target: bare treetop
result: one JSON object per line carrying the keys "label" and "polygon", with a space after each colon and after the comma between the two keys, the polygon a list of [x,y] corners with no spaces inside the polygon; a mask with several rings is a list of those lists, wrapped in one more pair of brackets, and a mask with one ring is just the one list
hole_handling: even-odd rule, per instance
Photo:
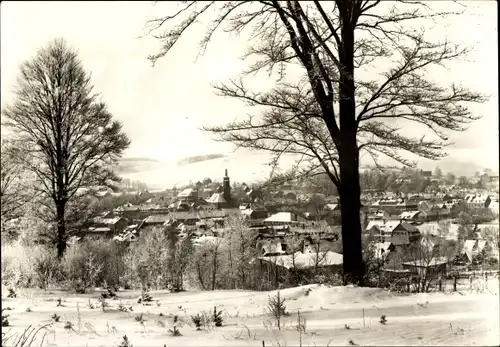
{"label": "bare treetop", "polygon": [[[271,163],[275,168],[283,154],[299,155],[299,163],[291,172],[292,177],[324,172],[336,186],[340,197],[343,249],[350,249],[344,256],[344,275],[357,283],[362,283],[364,276],[360,219],[360,195],[359,172],[360,150],[367,152],[376,163],[380,153],[404,165],[413,165],[404,152],[431,159],[444,157],[443,148],[449,144],[446,130],[461,131],[481,116],[471,114],[465,105],[471,102],[482,102],[486,100],[482,95],[459,85],[443,86],[430,76],[432,67],[442,66],[469,53],[468,49],[426,34],[425,28],[417,28],[417,20],[431,20],[460,12],[437,12],[424,2],[405,1],[391,2],[352,0],[337,0],[332,2],[266,1],[230,2],[183,2],[180,9],[173,14],[150,20],[151,32],[163,44],[160,52],[148,58],[153,62],[167,54],[189,28],[198,22],[208,22],[206,32],[200,44],[201,55],[218,29],[238,34],[247,31],[249,48],[245,56],[249,68],[237,79],[214,87],[221,95],[242,100],[250,106],[258,106],[260,118],[256,121],[251,115],[245,120],[206,129],[225,141],[230,141],[241,147],[269,151],[274,155]],[[274,78],[276,87],[266,92],[252,92],[244,78],[265,68]],[[397,121],[402,121],[407,125],[412,123],[425,126],[428,134],[403,133]],[[290,79],[285,76],[293,68],[301,68],[301,78]],[[158,33],[162,27],[168,27],[164,33]],[[379,78],[367,76],[366,70],[373,76],[379,74]]]}
{"label": "bare treetop", "polygon": [[[352,8],[344,1],[302,3],[278,1],[200,2],[184,2],[174,14],[149,20],[150,32],[163,43],[161,50],[148,58],[154,63],[171,49],[190,26],[197,22],[208,23],[205,36],[200,41],[200,54],[203,54],[217,30],[238,34],[245,33],[251,38],[244,58],[250,63],[241,77],[226,83],[214,85],[220,95],[239,99],[264,111],[245,120],[206,129],[219,135],[221,140],[233,142],[238,146],[269,151],[274,154],[273,164],[277,164],[282,153],[293,154],[310,163],[305,173],[310,174],[318,169],[336,176],[337,154],[335,144],[336,133],[341,131],[342,121],[338,114],[338,103],[342,96],[339,91],[343,38],[341,32],[343,15],[350,15],[355,34],[353,62],[355,71],[356,118],[359,148],[365,151],[376,161],[381,154],[405,165],[413,164],[403,152],[408,152],[430,159],[440,159],[446,154],[442,151],[449,143],[447,131],[462,131],[481,115],[472,115],[465,105],[469,102],[484,102],[485,96],[458,85],[442,86],[436,77],[434,67],[446,67],[447,63],[466,56],[470,49],[430,35],[422,25],[436,24],[439,19],[462,13],[467,9],[459,3],[449,3],[452,10],[436,12],[429,3],[410,1],[401,1],[386,3],[379,1],[357,1]],[[251,91],[244,85],[245,77],[262,70],[268,71],[277,81],[276,87],[265,93]],[[400,131],[402,126],[395,121],[417,122],[429,130],[425,135],[409,136]],[[304,66],[303,79],[293,82],[286,78],[286,71],[294,66]],[[166,33],[159,31],[168,25]]]}
{"label": "bare treetop", "polygon": [[53,204],[48,205],[58,223],[58,233],[57,240],[59,257],[63,253],[66,246],[66,224],[67,204],[73,201],[80,187],[92,189],[101,186],[111,186],[120,179],[110,169],[130,143],[129,139],[122,131],[121,123],[114,121],[105,103],[100,101],[98,94],[92,92],[93,87],[90,82],[90,75],[86,73],[75,51],[70,49],[63,39],[56,39],[40,50],[33,59],[22,64],[15,91],[15,100],[4,109],[5,120],[3,124],[13,132],[12,156],[22,167],[35,175],[38,184],[34,188]]}

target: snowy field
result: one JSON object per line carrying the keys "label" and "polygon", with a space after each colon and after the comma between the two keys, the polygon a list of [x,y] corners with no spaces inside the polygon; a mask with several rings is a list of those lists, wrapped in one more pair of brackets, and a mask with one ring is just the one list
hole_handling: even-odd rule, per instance
{"label": "snowy field", "polygon": [[[137,303],[138,291],[118,291],[118,298],[107,300],[108,306],[105,313],[98,307],[91,309],[87,304],[97,305],[100,291],[80,295],[59,291],[18,290],[18,298],[5,298],[7,291],[3,291],[2,308],[8,307],[10,328],[3,328],[3,332],[13,333],[23,331],[26,327],[50,324],[43,346],[119,346],[125,333],[133,346],[262,346],[263,340],[265,346],[293,346],[378,345],[480,345],[498,346],[500,342],[498,331],[499,321],[498,280],[490,279],[485,291],[481,293],[469,288],[455,293],[438,293],[403,295],[376,288],[334,287],[314,285],[286,289],[281,291],[289,315],[283,318],[281,330],[276,327],[273,317],[267,311],[268,296],[276,292],[227,291],[170,293],[161,291],[151,292],[154,301],[148,306]],[[197,332],[190,317],[199,313],[212,313],[214,305],[223,312],[223,327],[208,326]],[[295,328],[297,321],[297,310],[306,318],[306,333],[300,334]],[[177,327],[182,336],[171,336],[174,315],[178,316]],[[121,312],[118,305],[132,306],[133,311]],[[51,318],[55,313],[62,318],[55,324]],[[39,335],[31,345],[39,347],[41,340]],[[379,322],[381,315],[386,315],[386,325]],[[143,313],[144,325],[135,319]],[[62,298],[62,307],[57,306],[57,298]],[[70,330],[66,325],[69,320],[73,324]]]}

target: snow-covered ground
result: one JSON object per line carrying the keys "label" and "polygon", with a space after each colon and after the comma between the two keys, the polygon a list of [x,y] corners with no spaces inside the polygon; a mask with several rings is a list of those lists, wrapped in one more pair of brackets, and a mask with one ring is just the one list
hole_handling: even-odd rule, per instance
{"label": "snow-covered ground", "polygon": [[[461,292],[448,294],[438,293],[403,295],[376,288],[334,287],[311,285],[281,290],[281,296],[285,299],[286,311],[291,314],[283,318],[282,327],[279,331],[267,310],[268,297],[276,292],[227,291],[170,293],[166,292],[151,292],[154,301],[150,307],[137,304],[138,292],[126,291],[118,292],[119,299],[107,300],[109,305],[104,313],[98,308],[90,309],[87,305],[90,299],[96,305],[99,292],[83,295],[78,295],[60,291],[19,290],[17,299],[2,298],[2,307],[13,308],[8,313],[12,332],[22,330],[30,325],[34,326],[51,323],[51,317],[55,312],[61,317],[60,322],[54,324],[45,338],[44,345],[55,346],[117,346],[125,333],[134,346],[263,346],[292,345],[350,345],[349,340],[359,345],[499,345],[500,341],[498,332],[499,320],[498,280],[490,278],[486,292],[481,294],[465,290]],[[224,325],[197,331],[191,321],[191,315],[204,312],[211,313],[214,306],[223,312]],[[297,322],[297,310],[307,319],[306,333],[301,336],[295,329]],[[168,332],[172,327],[174,314],[179,317],[176,325],[183,336],[172,337]],[[117,309],[119,304],[133,307],[133,312],[122,312]],[[134,317],[144,313],[145,324],[141,325]],[[67,321],[71,321],[76,332],[63,327]],[[387,316],[387,323],[382,325],[379,321],[382,315]],[[62,298],[63,307],[57,307],[56,299]]]}

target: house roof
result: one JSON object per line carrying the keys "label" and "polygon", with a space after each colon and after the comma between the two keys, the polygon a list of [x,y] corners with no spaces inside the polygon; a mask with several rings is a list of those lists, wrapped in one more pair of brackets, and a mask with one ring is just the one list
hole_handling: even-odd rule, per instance
{"label": "house roof", "polygon": [[90,232],[97,233],[105,233],[110,232],[111,229],[107,227],[91,227],[87,230]]}
{"label": "house roof", "polygon": [[94,217],[94,222],[96,223],[109,225],[113,225],[117,223],[122,219],[121,217],[107,218],[100,217],[96,217],[95,219]]}
{"label": "house roof", "polygon": [[335,204],[329,203],[331,204],[326,204],[324,208],[325,210],[334,211],[338,209],[339,208],[339,204]]}
{"label": "house roof", "polygon": [[222,193],[214,193],[210,198],[206,200],[209,203],[225,203],[227,202],[224,198]]}
{"label": "house roof", "polygon": [[279,212],[277,213],[272,215],[264,220],[266,222],[279,222],[288,223],[292,222],[297,221],[297,216],[290,212]]}
{"label": "house roof", "polygon": [[190,188],[187,188],[183,190],[178,194],[179,199],[180,198],[181,198],[193,196],[197,193],[196,192],[194,189]]}
{"label": "house roof", "polygon": [[462,248],[462,254],[466,254],[469,259],[472,260],[474,253],[482,251],[486,245],[486,241],[482,240],[466,240]]}
{"label": "house roof", "polygon": [[224,218],[228,215],[227,214],[226,211],[222,210],[203,210],[198,212],[198,217],[201,219]]}
{"label": "house roof", "polygon": [[285,254],[285,253],[282,248],[282,244],[281,242],[275,243],[277,242],[272,242],[270,241],[261,246],[263,247],[262,248],[264,255],[269,254],[273,254],[278,253]]}
{"label": "house roof", "polygon": [[289,269],[293,267],[293,257],[295,257],[295,267],[301,269],[305,269],[313,267],[317,256],[320,259],[319,266],[339,265],[343,263],[343,255],[335,252],[327,251],[329,252],[310,253],[306,253],[298,252],[293,255],[286,255],[263,257],[257,258]]}
{"label": "house roof", "polygon": [[141,211],[156,210],[161,209],[163,208],[159,205],[155,204],[149,204],[133,205],[130,203],[128,203],[124,205],[114,209],[114,211]]}
{"label": "house roof", "polygon": [[217,242],[218,238],[213,236],[202,236],[192,241],[196,245],[200,245],[204,244],[209,243],[215,244]]}
{"label": "house roof", "polygon": [[380,229],[384,224],[385,223],[381,220],[372,220],[374,221],[370,221],[366,228],[366,230],[370,230],[371,228],[376,227],[380,230]]}
{"label": "house roof", "polygon": [[124,241],[133,242],[137,241],[138,238],[136,234],[132,232],[129,232],[113,237],[113,240],[116,241],[122,242]]}
{"label": "house roof", "polygon": [[189,211],[173,211],[168,214],[169,219],[181,220],[196,219],[200,219],[200,217],[198,213]]}
{"label": "house roof", "polygon": [[164,223],[168,220],[170,219],[170,214],[158,214],[156,215],[151,215],[147,217],[144,221],[144,223],[149,224],[160,224]]}
{"label": "house roof", "polygon": [[401,213],[400,216],[401,219],[413,219],[420,214],[420,211],[405,211]]}
{"label": "house roof", "polygon": [[448,261],[446,257],[435,257],[429,260],[423,259],[421,259],[405,262],[403,262],[402,265],[417,267],[422,267],[426,268],[428,267],[446,264],[448,263]]}
{"label": "house roof", "polygon": [[[392,233],[397,226],[404,223],[399,221],[394,220],[392,221],[386,221],[382,228],[384,232],[388,233]],[[405,224],[407,224],[406,222]]]}
{"label": "house roof", "polygon": [[389,252],[388,251],[389,248],[391,244],[391,242],[378,242],[373,244],[373,248],[375,255],[374,253],[375,258],[380,259],[385,258]]}

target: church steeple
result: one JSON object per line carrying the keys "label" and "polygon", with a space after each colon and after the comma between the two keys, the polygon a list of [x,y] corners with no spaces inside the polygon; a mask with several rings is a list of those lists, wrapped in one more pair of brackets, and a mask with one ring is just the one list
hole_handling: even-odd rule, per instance
{"label": "church steeple", "polygon": [[230,180],[229,178],[227,169],[225,169],[225,175],[223,179],[223,196],[227,203],[228,202],[231,200],[231,193]]}

